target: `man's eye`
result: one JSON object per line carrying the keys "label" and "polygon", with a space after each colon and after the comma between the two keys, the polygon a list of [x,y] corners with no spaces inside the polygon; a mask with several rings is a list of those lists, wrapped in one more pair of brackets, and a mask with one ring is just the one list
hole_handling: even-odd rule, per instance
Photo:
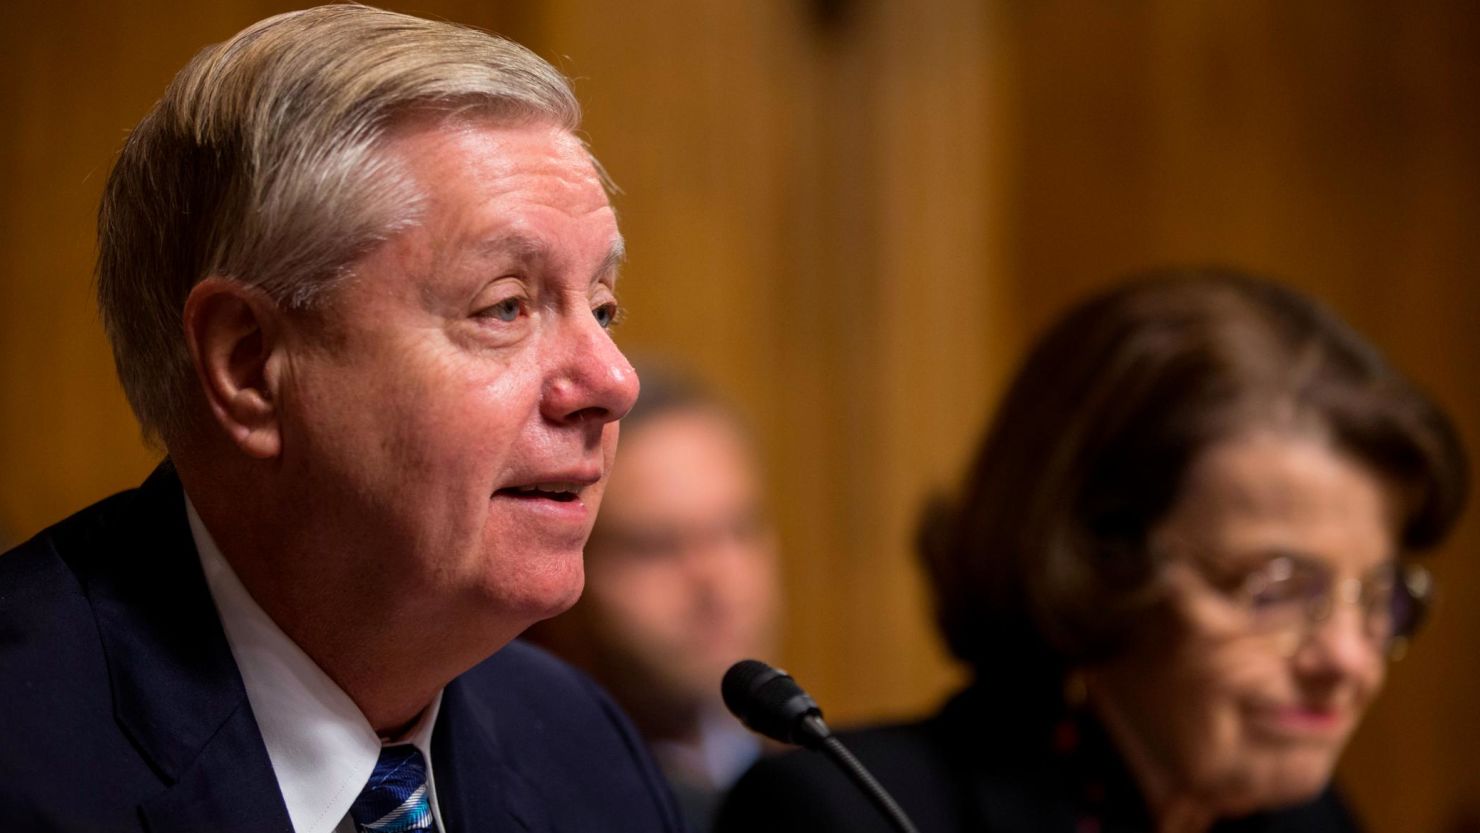
{"label": "man's eye", "polygon": [[601,305],[593,309],[593,314],[601,327],[609,329],[617,323],[621,317],[619,306],[614,302]]}
{"label": "man's eye", "polygon": [[478,311],[478,317],[492,318],[502,322],[511,323],[517,320],[523,309],[523,300],[518,298],[510,298]]}

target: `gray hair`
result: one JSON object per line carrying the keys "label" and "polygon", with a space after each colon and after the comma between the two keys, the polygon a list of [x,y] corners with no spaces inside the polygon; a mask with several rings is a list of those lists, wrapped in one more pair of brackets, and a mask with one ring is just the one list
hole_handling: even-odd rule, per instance
{"label": "gray hair", "polygon": [[346,3],[269,17],[195,56],[130,135],[108,179],[99,213],[98,299],[120,379],[147,439],[168,445],[190,425],[194,372],[183,337],[182,308],[193,286],[208,275],[230,278],[258,287],[279,304],[302,309],[317,302],[359,256],[416,220],[420,196],[381,147],[398,118],[417,112],[487,114],[512,124],[549,123],[574,132],[580,123],[580,108],[562,73],[519,44],[469,28]]}

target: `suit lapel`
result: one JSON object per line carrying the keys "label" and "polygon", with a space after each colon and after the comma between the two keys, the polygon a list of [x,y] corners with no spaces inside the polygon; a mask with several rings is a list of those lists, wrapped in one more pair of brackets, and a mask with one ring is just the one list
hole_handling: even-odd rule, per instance
{"label": "suit lapel", "polygon": [[115,719],[169,785],[165,792],[140,807],[152,831],[291,831],[291,825],[264,746],[202,572],[186,519],[183,492],[171,464],[166,460],[132,497],[103,519],[103,528],[94,532],[99,539],[71,549],[98,554],[90,568],[87,592],[96,616],[114,694]]}
{"label": "suit lapel", "polygon": [[140,810],[150,833],[197,833],[208,830],[214,833],[291,833],[293,828],[247,701],[243,698],[238,709],[234,710],[167,791],[141,805]]}
{"label": "suit lapel", "polygon": [[432,741],[433,770],[439,807],[447,833],[548,833],[552,828],[544,805],[534,788],[509,761],[498,743],[496,720],[489,705],[472,696],[463,680],[458,679],[446,686]]}

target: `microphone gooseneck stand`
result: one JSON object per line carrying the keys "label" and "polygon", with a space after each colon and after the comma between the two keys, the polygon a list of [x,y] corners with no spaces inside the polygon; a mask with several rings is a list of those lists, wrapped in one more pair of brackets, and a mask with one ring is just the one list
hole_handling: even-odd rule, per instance
{"label": "microphone gooseneck stand", "polygon": [[769,738],[819,751],[835,763],[865,794],[899,833],[919,833],[914,825],[895,800],[852,753],[835,736],[822,718],[820,707],[787,673],[756,660],[742,660],[728,670],[722,683],[722,694],[726,706],[744,725]]}

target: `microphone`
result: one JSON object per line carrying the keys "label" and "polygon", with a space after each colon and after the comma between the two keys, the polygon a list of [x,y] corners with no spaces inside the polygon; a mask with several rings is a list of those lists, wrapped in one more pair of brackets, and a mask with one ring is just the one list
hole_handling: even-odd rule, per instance
{"label": "microphone", "polygon": [[771,739],[823,752],[857,785],[900,833],[917,833],[915,826],[889,793],[835,736],[823,720],[820,706],[785,672],[753,658],[734,663],[722,678],[721,691],[724,704],[739,721],[752,730]]}
{"label": "microphone", "polygon": [[822,718],[820,707],[788,674],[761,661],[748,659],[734,664],[723,677],[721,691],[725,705],[745,726],[762,735],[788,744],[799,745],[812,749],[820,749],[824,740],[832,735]]}

